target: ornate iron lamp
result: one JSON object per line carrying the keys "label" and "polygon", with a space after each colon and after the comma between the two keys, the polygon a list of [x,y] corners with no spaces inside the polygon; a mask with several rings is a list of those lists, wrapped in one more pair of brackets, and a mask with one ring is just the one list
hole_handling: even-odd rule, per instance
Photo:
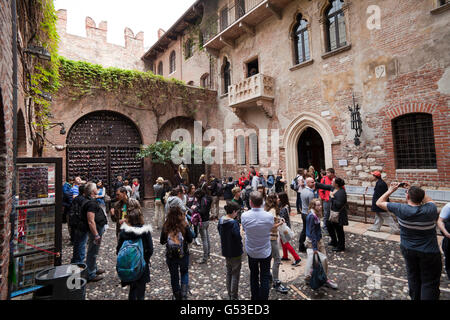
{"label": "ornate iron lamp", "polygon": [[38,58],[51,61],[51,56],[48,50],[40,46],[29,45],[25,50],[24,52],[28,54],[31,54],[38,57]]}
{"label": "ornate iron lamp", "polygon": [[351,113],[351,129],[355,129],[355,136],[354,141],[356,146],[359,146],[361,142],[360,143],[359,137],[361,136],[362,130],[362,122],[360,112],[360,108],[358,104],[355,105],[354,95],[352,93],[353,101],[353,107],[349,106],[348,108]]}
{"label": "ornate iron lamp", "polygon": [[50,123],[49,129],[53,128],[57,126],[60,126],[61,127],[60,132],[61,136],[62,135],[66,134],[66,130],[64,124],[65,123],[60,122],[62,123]]}

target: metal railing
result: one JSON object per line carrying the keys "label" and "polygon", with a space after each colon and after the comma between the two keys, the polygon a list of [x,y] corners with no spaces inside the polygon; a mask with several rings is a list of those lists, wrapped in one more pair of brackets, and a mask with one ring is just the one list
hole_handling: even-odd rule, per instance
{"label": "metal railing", "polygon": [[220,31],[224,30],[238,20],[247,13],[256,7],[261,3],[266,0],[235,0],[234,5],[224,8],[219,11],[219,21]]}

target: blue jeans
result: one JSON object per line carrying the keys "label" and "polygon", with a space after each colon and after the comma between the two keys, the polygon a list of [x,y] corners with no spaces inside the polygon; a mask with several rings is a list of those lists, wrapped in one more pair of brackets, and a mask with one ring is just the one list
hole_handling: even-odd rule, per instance
{"label": "blue jeans", "polygon": [[[189,255],[184,255],[184,257],[180,259],[172,259],[166,258],[166,262],[168,266],[171,278],[171,284],[173,292],[174,293],[180,292],[182,284],[189,285],[189,276],[188,272],[189,266]],[[180,283],[180,277],[181,279],[181,286]]]}
{"label": "blue jeans", "polygon": [[84,263],[85,257],[86,245],[88,238],[88,231],[73,230],[73,255],[71,261],[72,264]]}
{"label": "blue jeans", "polygon": [[262,259],[256,259],[248,256],[248,260],[250,272],[251,299],[252,300],[268,300],[270,287],[269,288],[270,274],[270,263],[273,255],[269,255],[269,257]]}
{"label": "blue jeans", "polygon": [[301,214],[302,206],[301,193],[299,193],[297,192],[296,206],[297,214]]}
{"label": "blue jeans", "polygon": [[210,239],[208,229],[209,225],[209,221],[205,221],[207,222],[202,222],[202,225],[199,230],[202,241],[203,246],[203,259],[209,259],[210,255]]}
{"label": "blue jeans", "polygon": [[[94,235],[89,230],[88,235],[89,233],[88,250],[87,255],[86,262],[88,273],[88,281],[91,280],[96,277],[97,268],[97,264],[96,261],[100,247],[100,245],[95,244],[94,239]],[[97,229],[99,235],[102,236],[105,230],[105,226],[102,227]]]}
{"label": "blue jeans", "polygon": [[324,215],[323,219],[324,225],[324,229],[328,230],[327,229],[327,222],[329,219],[331,207],[331,203],[328,201],[323,201],[323,209]]}

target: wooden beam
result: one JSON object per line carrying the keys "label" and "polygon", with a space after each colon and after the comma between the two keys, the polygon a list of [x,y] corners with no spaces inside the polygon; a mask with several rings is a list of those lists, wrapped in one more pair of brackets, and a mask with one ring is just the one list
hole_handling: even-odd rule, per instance
{"label": "wooden beam", "polygon": [[221,42],[225,44],[227,46],[233,49],[235,48],[235,44],[234,41],[227,39],[226,39],[221,36],[219,37],[221,38],[219,38]]}
{"label": "wooden beam", "polygon": [[280,8],[273,6],[269,1],[266,5],[266,8],[270,10],[272,13],[273,14],[280,20],[282,19],[282,12]]}
{"label": "wooden beam", "polygon": [[175,41],[179,38],[178,37],[175,33],[174,35],[167,35],[167,37],[171,40]]}
{"label": "wooden beam", "polygon": [[249,25],[244,22],[240,22],[239,25],[239,27],[243,29],[244,31],[253,36],[255,35],[255,28]]}

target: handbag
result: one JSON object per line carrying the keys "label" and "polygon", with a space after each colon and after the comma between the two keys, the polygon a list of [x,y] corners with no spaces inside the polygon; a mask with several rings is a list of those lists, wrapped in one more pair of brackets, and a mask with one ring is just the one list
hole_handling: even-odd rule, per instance
{"label": "handbag", "polygon": [[[308,278],[311,276],[313,270],[314,250],[310,248],[308,248],[307,251],[307,258],[304,273],[305,277]],[[319,250],[317,253],[322,264],[326,264],[325,263],[327,260],[327,256],[321,252]]]}
{"label": "handbag", "polygon": [[286,223],[283,223],[282,225],[278,227],[279,234],[283,243],[287,243],[288,242],[294,238],[294,232],[288,227]]}
{"label": "handbag", "polygon": [[315,290],[319,288],[324,285],[327,281],[327,276],[325,272],[319,256],[317,253],[314,253],[313,262],[313,270],[310,281],[310,285],[313,290]]}
{"label": "handbag", "polygon": [[330,214],[329,221],[336,223],[339,223],[339,216],[340,212],[338,211],[336,211],[330,210]]}

